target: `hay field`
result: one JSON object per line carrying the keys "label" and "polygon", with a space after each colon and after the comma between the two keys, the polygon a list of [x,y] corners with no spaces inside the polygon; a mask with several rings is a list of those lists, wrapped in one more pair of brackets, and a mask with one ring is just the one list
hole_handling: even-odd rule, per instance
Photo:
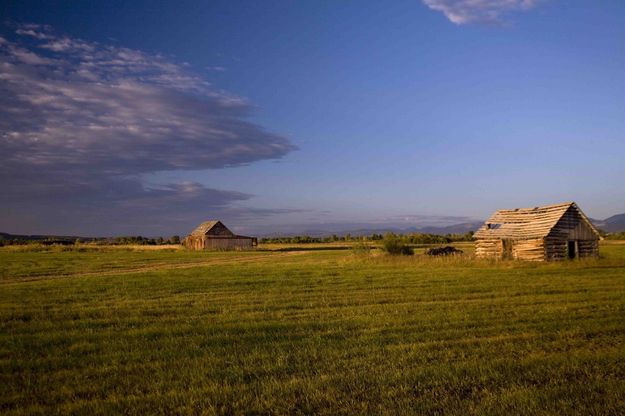
{"label": "hay field", "polygon": [[608,242],[601,246],[602,259],[551,264],[475,261],[465,243],[466,257],[434,260],[421,255],[401,257],[357,253],[345,247],[265,246],[256,251],[199,253],[173,249],[151,250],[108,248],[77,250],[0,248],[0,413],[13,414],[386,414],[622,414],[625,407],[625,244]]}

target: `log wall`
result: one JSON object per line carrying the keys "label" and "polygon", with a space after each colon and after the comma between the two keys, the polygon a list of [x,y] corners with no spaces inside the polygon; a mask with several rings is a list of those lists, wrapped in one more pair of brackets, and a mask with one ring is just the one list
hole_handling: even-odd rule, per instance
{"label": "log wall", "polygon": [[[568,253],[567,240],[552,237],[544,239],[511,240],[511,259],[531,261],[551,261],[564,260],[568,258]],[[502,240],[492,239],[478,239],[476,243],[475,255],[479,258],[504,259],[504,246]],[[599,251],[598,240],[577,240],[577,254],[579,258],[598,257]]]}
{"label": "log wall", "polygon": [[503,245],[501,239],[477,239],[476,242],[475,253],[476,257],[481,258],[502,259],[503,255]]}
{"label": "log wall", "polygon": [[558,238],[552,237],[547,237],[545,240],[545,256],[547,261],[553,261],[564,260],[568,258],[567,247],[567,239]]}
{"label": "log wall", "polygon": [[599,245],[598,240],[579,240],[578,243],[578,253],[580,258],[597,257],[599,256]]}
{"label": "log wall", "polygon": [[512,246],[512,253],[513,259],[531,261],[545,261],[545,246],[543,238],[534,238],[536,239],[518,240],[513,241]]}
{"label": "log wall", "polygon": [[507,255],[511,259],[535,261],[545,261],[545,246],[542,238],[534,238],[536,239],[516,240],[508,240],[511,247],[509,254],[504,253],[504,247],[503,240],[499,239],[478,239],[476,242],[475,256],[479,258],[504,259]]}

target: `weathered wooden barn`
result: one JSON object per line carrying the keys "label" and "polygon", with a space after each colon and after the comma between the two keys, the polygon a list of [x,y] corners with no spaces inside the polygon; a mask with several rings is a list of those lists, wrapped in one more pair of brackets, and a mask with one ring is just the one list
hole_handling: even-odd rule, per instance
{"label": "weathered wooden barn", "polygon": [[598,231],[574,202],[541,207],[499,210],[494,213],[474,235],[476,242],[476,257],[483,258],[508,259],[515,259],[535,261],[548,261],[590,257],[598,257],[599,247],[598,243],[601,238]]}
{"label": "weathered wooden barn", "polygon": [[221,250],[234,250],[249,249],[257,246],[257,239],[253,237],[242,236],[233,234],[222,222],[215,220],[203,222],[183,240],[183,244],[187,249],[196,250],[214,249]]}

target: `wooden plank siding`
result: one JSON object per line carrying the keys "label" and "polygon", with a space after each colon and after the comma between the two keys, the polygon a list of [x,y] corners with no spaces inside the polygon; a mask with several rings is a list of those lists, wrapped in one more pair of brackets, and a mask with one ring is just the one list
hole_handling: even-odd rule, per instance
{"label": "wooden plank siding", "polygon": [[256,238],[239,236],[229,237],[197,236],[190,235],[185,239],[183,243],[186,248],[193,250],[239,250],[250,249],[256,246],[257,242]]}

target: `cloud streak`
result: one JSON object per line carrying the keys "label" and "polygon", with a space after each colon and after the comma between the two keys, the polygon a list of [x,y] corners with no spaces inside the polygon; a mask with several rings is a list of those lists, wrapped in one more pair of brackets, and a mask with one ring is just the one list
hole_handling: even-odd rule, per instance
{"label": "cloud streak", "polygon": [[[203,214],[226,209],[230,204],[249,199],[250,195],[208,188],[193,182],[152,186],[145,185],[139,178],[143,175],[160,171],[215,169],[240,166],[263,160],[279,159],[296,148],[287,138],[270,132],[247,120],[252,107],[246,100],[217,89],[183,65],[175,63],[159,55],[57,35],[50,27],[37,25],[20,25],[11,36],[0,37],[0,175],[2,191],[9,201],[3,208],[6,212],[20,212],[19,222],[30,221],[23,216],[30,213],[31,218],[57,220],[63,216],[80,215],[81,210],[89,209],[89,217],[131,217],[138,221],[137,228],[162,221],[172,209],[189,210],[188,221],[196,221]],[[0,226],[15,228],[11,216],[3,215]],[[137,210],[143,211],[144,215],[135,215]],[[93,226],[88,232],[99,232]]]}
{"label": "cloud streak", "polygon": [[423,0],[423,3],[431,9],[442,13],[452,22],[458,25],[473,23],[497,23],[501,22],[502,17],[510,13],[529,10],[536,6],[539,0]]}

